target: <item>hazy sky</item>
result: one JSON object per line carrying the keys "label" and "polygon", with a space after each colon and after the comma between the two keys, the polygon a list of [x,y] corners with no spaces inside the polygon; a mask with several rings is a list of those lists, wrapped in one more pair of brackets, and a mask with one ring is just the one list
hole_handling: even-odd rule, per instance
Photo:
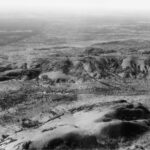
{"label": "hazy sky", "polygon": [[20,11],[21,12],[25,11],[40,12],[48,11],[56,13],[56,12],[59,13],[78,14],[96,14],[103,15],[108,14],[127,13],[150,13],[150,0],[0,0],[0,12],[16,12]]}

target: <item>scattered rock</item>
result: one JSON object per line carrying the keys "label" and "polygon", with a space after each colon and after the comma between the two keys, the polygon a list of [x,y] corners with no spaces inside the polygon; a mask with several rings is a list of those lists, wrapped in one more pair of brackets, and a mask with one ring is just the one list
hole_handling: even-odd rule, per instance
{"label": "scattered rock", "polygon": [[6,134],[3,134],[2,137],[3,140],[7,138],[8,137],[10,136]]}
{"label": "scattered rock", "polygon": [[23,128],[31,128],[39,126],[40,123],[38,121],[34,121],[29,119],[24,118],[23,120],[22,118],[22,123],[21,124]]}
{"label": "scattered rock", "polygon": [[115,107],[114,109],[113,107],[113,110],[109,112],[105,115],[105,118],[116,119],[123,120],[127,120],[127,121],[131,120],[142,119],[148,119],[150,117],[150,113],[148,109],[141,104],[133,105],[134,104],[125,103],[124,105],[120,105]]}
{"label": "scattered rock", "polygon": [[[117,148],[118,144],[116,143],[121,139],[125,139],[123,140],[128,141],[137,138],[138,136],[143,134],[150,129],[149,124],[150,124],[149,117],[149,110],[141,104],[136,104],[128,103],[124,100],[120,100],[120,103],[117,104],[117,106],[113,107],[109,110],[105,112],[97,112],[96,114],[92,114],[92,110],[89,110],[85,116],[81,116],[88,122],[87,128],[85,123],[84,122],[82,126],[82,119],[79,119],[79,123],[76,124],[76,122],[72,125],[67,124],[62,126],[58,126],[53,128],[51,127],[42,131],[43,135],[42,135],[31,142],[27,149],[28,150],[36,150],[55,149],[55,150],[60,148],[75,149],[98,148],[102,147],[106,149],[110,147]],[[92,116],[93,117],[88,119],[93,121],[92,122],[88,121],[86,117],[87,115]],[[75,126],[78,125],[78,127]],[[47,133],[50,132],[49,134]]]}

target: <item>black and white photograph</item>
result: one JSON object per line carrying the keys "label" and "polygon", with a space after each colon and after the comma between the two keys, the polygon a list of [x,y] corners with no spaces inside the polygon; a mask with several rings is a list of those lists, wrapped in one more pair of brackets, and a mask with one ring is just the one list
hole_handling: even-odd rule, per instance
{"label": "black and white photograph", "polygon": [[150,150],[150,0],[0,0],[0,150]]}

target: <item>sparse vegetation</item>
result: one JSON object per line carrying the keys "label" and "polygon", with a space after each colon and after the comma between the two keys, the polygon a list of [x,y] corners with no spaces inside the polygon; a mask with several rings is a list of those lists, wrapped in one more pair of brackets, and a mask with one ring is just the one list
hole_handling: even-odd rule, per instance
{"label": "sparse vegetation", "polygon": [[[139,149],[145,148],[150,149],[149,145],[150,121],[150,105],[149,100],[150,82],[149,78],[150,58],[149,54],[150,45],[150,41],[146,40],[137,40],[144,36],[148,39],[149,33],[147,29],[142,36],[136,24],[127,26],[126,23],[122,28],[122,25],[116,26],[99,25],[97,18],[94,25],[94,19],[91,24],[87,19],[87,23],[83,25],[79,20],[73,24],[63,22],[53,23],[52,19],[49,24],[40,26],[40,31],[37,31],[35,20],[33,27],[27,26],[31,28],[30,33],[21,32],[17,34],[16,32],[5,35],[2,41],[0,36],[1,53],[0,56],[0,135],[0,149],[13,150],[23,150],[70,149],[101,149],[105,150],[112,149],[116,150],[121,148],[126,149]],[[97,43],[97,41],[107,41],[105,42]],[[137,30],[139,34],[135,34]]]}

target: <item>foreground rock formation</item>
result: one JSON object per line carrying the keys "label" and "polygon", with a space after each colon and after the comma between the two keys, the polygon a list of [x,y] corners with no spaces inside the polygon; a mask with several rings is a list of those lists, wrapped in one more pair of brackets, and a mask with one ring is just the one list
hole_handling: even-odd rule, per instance
{"label": "foreground rock formation", "polygon": [[97,106],[89,106],[84,108],[79,111],[75,111],[75,109],[70,110],[70,111],[55,118],[52,122],[50,121],[34,126],[29,127],[30,129],[18,132],[14,135],[7,137],[1,141],[1,147],[5,148],[5,150],[36,150],[59,149],[92,149],[96,148],[109,149],[107,148],[115,149],[120,145],[116,144],[120,142],[125,142],[134,140],[145,133],[150,130],[150,111],[146,107],[139,103],[132,104],[124,100],[114,102],[114,106],[107,108],[101,108]]}

